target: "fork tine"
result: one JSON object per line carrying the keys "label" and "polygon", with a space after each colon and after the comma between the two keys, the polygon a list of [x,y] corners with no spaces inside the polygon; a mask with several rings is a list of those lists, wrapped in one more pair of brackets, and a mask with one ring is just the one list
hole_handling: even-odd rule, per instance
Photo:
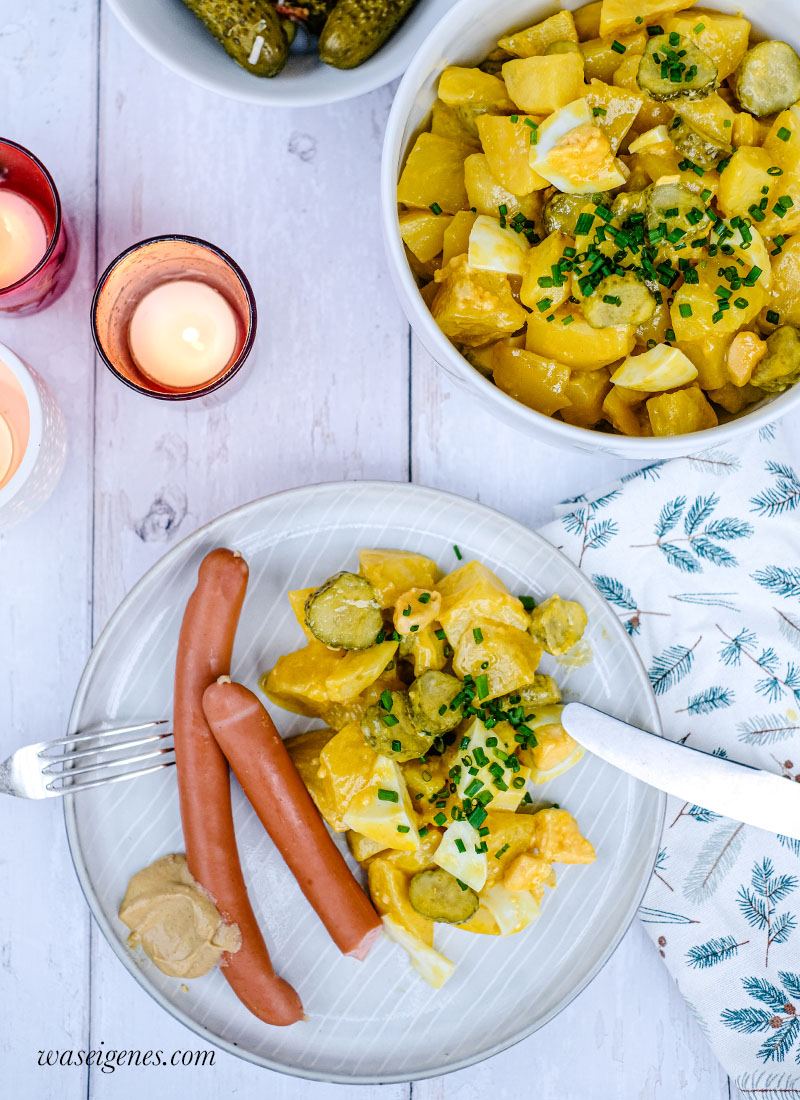
{"label": "fork tine", "polygon": [[[163,768],[174,766],[175,762],[173,753],[172,759],[161,762],[142,769],[137,769],[115,776],[106,776],[92,780],[82,780],[75,783],[65,783],[57,786],[55,782],[63,777],[58,775],[53,782],[46,784],[48,791],[59,794],[67,794],[104,785],[111,783],[139,777],[159,770]],[[70,774],[65,772],[63,779],[68,779]]]}
{"label": "fork tine", "polygon": [[90,756],[127,750],[134,747],[170,738],[173,734],[169,731],[113,744],[107,744],[70,751],[54,756],[48,756],[43,749],[37,754],[42,760],[47,762],[47,766],[42,768],[43,775],[53,772],[54,765],[65,764]]}
{"label": "fork tine", "polygon": [[47,742],[46,748],[62,745],[75,744],[88,740],[113,735],[132,733],[153,727],[168,724],[168,719],[161,719],[119,727],[91,730]]}
{"label": "fork tine", "polygon": [[102,769],[111,769],[137,763],[141,761],[154,758],[175,751],[172,745],[146,753],[140,753],[118,760],[104,760],[74,768],[69,767],[59,770],[54,769],[52,764],[42,769],[42,774],[57,777],[75,776]]}

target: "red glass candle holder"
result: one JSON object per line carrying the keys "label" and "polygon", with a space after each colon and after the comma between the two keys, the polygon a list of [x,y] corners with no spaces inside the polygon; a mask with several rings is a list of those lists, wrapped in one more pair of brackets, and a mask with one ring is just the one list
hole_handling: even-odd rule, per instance
{"label": "red glass candle holder", "polygon": [[77,251],[68,240],[67,231],[58,193],[52,178],[46,168],[33,154],[13,141],[0,138],[0,190],[9,190],[31,203],[43,222],[47,243],[43,254],[30,270],[15,282],[0,289],[0,310],[19,315],[34,313],[53,303],[66,289],[74,273],[77,260]]}
{"label": "red glass candle holder", "polygon": [[[252,289],[241,268],[220,248],[199,239],[178,234],[148,239],[133,245],[112,261],[98,282],[91,308],[92,333],[97,351],[106,366],[124,384],[144,395],[163,400],[185,400],[205,396],[226,384],[240,369],[249,355],[255,338],[257,318],[256,304]],[[132,318],[137,306],[147,294],[163,284],[188,279],[203,284],[220,293],[232,310],[236,321],[236,336],[234,349],[226,365],[215,376],[199,385],[187,388],[171,388],[160,384],[142,372],[133,357],[129,336]]]}

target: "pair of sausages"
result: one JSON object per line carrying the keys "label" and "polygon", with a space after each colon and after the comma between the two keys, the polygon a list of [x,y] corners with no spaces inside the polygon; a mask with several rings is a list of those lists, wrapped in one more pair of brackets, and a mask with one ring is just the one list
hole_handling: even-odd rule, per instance
{"label": "pair of sausages", "polygon": [[248,565],[238,553],[217,548],[200,565],[197,587],[188,601],[180,633],[176,666],[173,727],[181,813],[189,871],[213,898],[225,922],[238,924],[241,934],[241,950],[222,957],[222,972],[238,997],[253,1014],[271,1025],[287,1025],[305,1018],[301,1001],[293,987],[275,973],[261,932],[251,906],[238,855],[231,806],[229,763],[276,846],[341,952],[363,960],[381,927],[379,918],[333,842],[267,712],[252,693],[229,679],[233,644],[248,581]]}

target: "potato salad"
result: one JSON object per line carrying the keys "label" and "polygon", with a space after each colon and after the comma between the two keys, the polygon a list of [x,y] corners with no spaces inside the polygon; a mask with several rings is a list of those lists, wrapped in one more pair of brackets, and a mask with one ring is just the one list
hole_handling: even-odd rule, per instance
{"label": "potato salad", "polygon": [[693,0],[598,0],[573,12],[561,11],[532,26],[510,31],[479,67],[450,66],[441,73],[428,127],[414,141],[398,181],[399,225],[410,265],[437,325],[469,362],[506,394],[540,413],[579,427],[636,436],[669,436],[711,428],[796,383],[800,371],[800,59],[791,46],[781,41],[751,42],[751,26],[744,17],[693,6]]}
{"label": "potato salad", "polygon": [[446,923],[474,933],[505,936],[521,931],[539,915],[545,889],[556,887],[555,864],[586,864],[595,861],[594,850],[567,809],[531,798],[528,786],[542,784],[579,762],[583,751],[561,726],[561,693],[553,676],[537,671],[543,653],[567,654],[581,638],[588,619],[581,605],[554,595],[537,605],[531,596],[514,594],[482,563],[469,560],[442,578],[434,560],[410,551],[367,549],[360,552],[358,572],[341,571],[318,586],[287,593],[305,640],[304,647],[280,657],[260,683],[271,702],[325,724],[288,740],[289,752],[323,818],[335,832],[345,832],[350,851],[366,872],[370,896],[388,935],[407,950],[417,971],[437,988],[452,974],[453,963],[433,947],[436,923]]}

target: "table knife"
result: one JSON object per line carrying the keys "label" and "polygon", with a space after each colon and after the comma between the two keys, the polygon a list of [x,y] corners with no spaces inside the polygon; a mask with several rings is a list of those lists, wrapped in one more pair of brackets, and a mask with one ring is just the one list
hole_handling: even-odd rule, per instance
{"label": "table knife", "polygon": [[614,766],[651,786],[707,809],[754,826],[795,839],[800,839],[800,783],[755,767],[719,757],[667,739],[617,719],[581,703],[568,703],[562,712],[561,721],[567,732],[587,750]]}

